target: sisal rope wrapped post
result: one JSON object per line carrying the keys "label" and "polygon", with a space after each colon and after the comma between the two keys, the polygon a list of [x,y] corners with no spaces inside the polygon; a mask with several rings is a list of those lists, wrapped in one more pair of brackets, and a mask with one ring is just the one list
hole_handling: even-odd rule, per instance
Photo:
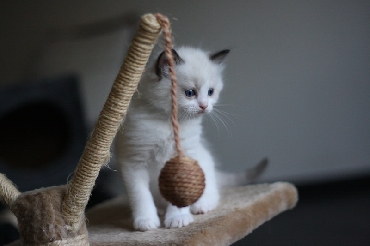
{"label": "sisal rope wrapped post", "polygon": [[110,157],[110,148],[113,140],[127,111],[129,103],[135,91],[157,38],[161,32],[161,28],[155,16],[151,14],[147,14],[142,17],[140,25],[136,35],[132,42],[127,55],[113,85],[107,100],[100,114],[97,122],[90,138],[87,143],[77,168],[73,177],[69,184],[64,198],[62,204],[62,212],[65,220],[72,230],[79,228],[84,210],[88,201],[96,179],[102,166],[108,162]]}
{"label": "sisal rope wrapped post", "polygon": [[6,178],[6,176],[0,173],[0,201],[1,201],[6,205],[9,207],[11,207],[12,203],[16,200],[21,193],[18,190],[10,180]]}
{"label": "sisal rope wrapped post", "polygon": [[162,15],[156,13],[156,15],[163,29],[166,44],[165,53],[169,64],[169,71],[172,83],[171,84],[172,112],[171,120],[173,131],[176,150],[178,155],[167,162],[160,172],[159,181],[159,187],[161,195],[169,202],[178,207],[186,207],[196,202],[203,193],[205,186],[205,177],[202,169],[196,161],[184,155],[180,145],[179,132],[178,115],[177,92],[177,80],[174,61],[172,53],[172,38],[169,20]]}

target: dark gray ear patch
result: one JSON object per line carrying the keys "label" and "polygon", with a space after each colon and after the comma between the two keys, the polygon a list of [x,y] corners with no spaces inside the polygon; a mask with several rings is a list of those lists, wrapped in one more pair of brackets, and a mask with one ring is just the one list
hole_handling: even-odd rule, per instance
{"label": "dark gray ear patch", "polygon": [[[164,51],[159,55],[159,56],[156,62],[155,69],[155,73],[156,73],[158,77],[162,78],[163,77],[168,77],[168,67],[169,63]],[[172,53],[175,63],[175,65],[180,65],[184,63],[185,62],[178,54],[174,49],[172,49]]]}
{"label": "dark gray ear patch", "polygon": [[221,64],[222,63],[224,59],[230,51],[231,50],[226,49],[221,51],[220,51],[216,53],[209,55],[209,59],[215,63],[217,64]]}

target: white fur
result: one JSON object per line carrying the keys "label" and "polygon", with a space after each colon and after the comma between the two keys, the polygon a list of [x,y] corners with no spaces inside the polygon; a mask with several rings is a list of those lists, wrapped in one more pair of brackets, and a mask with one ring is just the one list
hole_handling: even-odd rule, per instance
{"label": "white fur", "polygon": [[[177,50],[184,63],[175,67],[178,79],[178,98],[181,146],[185,154],[197,160],[205,173],[206,185],[204,193],[198,201],[189,207],[179,209],[165,201],[161,196],[158,189],[158,177],[161,169],[168,160],[176,155],[170,119],[171,110],[170,81],[167,77],[158,78],[154,71],[154,64],[148,67],[139,84],[138,92],[131,102],[127,116],[121,129],[118,134],[116,144],[116,156],[128,194],[133,215],[135,229],[143,231],[154,229],[160,226],[160,221],[158,216],[157,209],[165,211],[165,217],[164,224],[166,228],[178,228],[186,226],[194,220],[191,213],[196,214],[205,213],[215,208],[218,203],[219,195],[217,186],[214,160],[203,144],[202,135],[202,122],[203,114],[211,112],[223,87],[222,76],[223,64],[211,61],[208,54],[199,49],[182,47]],[[198,94],[192,98],[186,98],[184,91],[194,88]],[[208,91],[211,87],[215,90],[213,96],[208,96]],[[201,109],[200,105],[207,106],[205,110]]]}

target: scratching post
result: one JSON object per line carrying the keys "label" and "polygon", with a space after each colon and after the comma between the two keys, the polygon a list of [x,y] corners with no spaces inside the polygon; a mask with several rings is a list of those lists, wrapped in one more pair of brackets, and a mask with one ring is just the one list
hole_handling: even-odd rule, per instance
{"label": "scratching post", "polygon": [[100,115],[90,138],[87,143],[79,164],[71,181],[68,188],[62,204],[62,213],[68,225],[74,230],[79,227],[80,218],[83,213],[90,196],[94,184],[102,165],[108,163],[110,156],[110,148],[113,140],[127,111],[129,103],[136,89],[156,40],[160,33],[161,28],[157,20],[154,16],[149,14],[143,17],[138,31],[130,47],[127,55],[112,87],[111,91]]}

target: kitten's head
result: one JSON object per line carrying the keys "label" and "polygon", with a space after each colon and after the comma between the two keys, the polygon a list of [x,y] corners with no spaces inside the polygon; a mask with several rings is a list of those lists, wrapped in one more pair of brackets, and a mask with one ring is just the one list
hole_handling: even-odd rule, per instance
{"label": "kitten's head", "polygon": [[[175,69],[178,81],[178,100],[179,116],[195,116],[212,111],[214,104],[218,101],[219,94],[223,87],[222,75],[224,59],[230,50],[224,50],[210,54],[199,49],[182,47],[176,50],[172,50],[176,66]],[[147,73],[148,79],[143,79],[143,91],[139,89],[152,106],[164,111],[167,115],[171,113],[171,82],[168,70],[168,61],[163,51],[158,57],[153,65],[152,69]]]}

